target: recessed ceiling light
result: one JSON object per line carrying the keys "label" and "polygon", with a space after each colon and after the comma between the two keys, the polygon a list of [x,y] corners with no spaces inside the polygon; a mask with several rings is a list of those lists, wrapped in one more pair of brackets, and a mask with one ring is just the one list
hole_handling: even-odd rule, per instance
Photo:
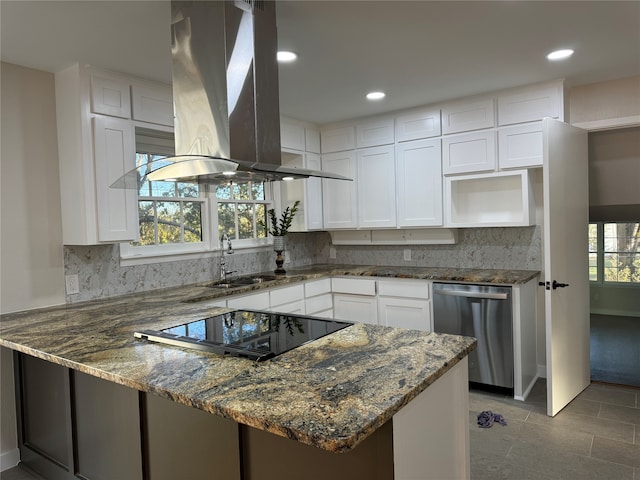
{"label": "recessed ceiling light", "polygon": [[293,52],[289,51],[278,51],[277,54],[277,60],[280,62],[286,63],[295,61],[297,58],[297,54]]}
{"label": "recessed ceiling light", "polygon": [[224,171],[221,173],[225,176],[229,176],[227,177],[233,176],[237,173],[234,171]]}
{"label": "recessed ceiling light", "polygon": [[547,55],[547,59],[552,60],[560,60],[565,59],[571,56],[574,52],[574,50],[570,49],[561,49],[563,50],[559,50],[552,52]]}
{"label": "recessed ceiling light", "polygon": [[385,97],[387,95],[383,92],[379,91],[374,91],[376,92],[371,92],[366,95],[366,98],[369,100],[379,100]]}
{"label": "recessed ceiling light", "polygon": [[294,177],[286,176],[288,177],[283,177],[282,180],[285,181],[290,181],[294,180]]}

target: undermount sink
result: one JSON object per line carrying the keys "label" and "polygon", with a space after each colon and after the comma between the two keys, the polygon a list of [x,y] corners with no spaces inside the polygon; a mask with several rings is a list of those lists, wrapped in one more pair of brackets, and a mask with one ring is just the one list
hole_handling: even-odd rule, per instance
{"label": "undermount sink", "polygon": [[248,276],[233,278],[228,279],[214,282],[205,286],[212,288],[233,288],[250,285],[257,284],[267,281],[272,281],[278,278],[274,275],[257,275],[253,276]]}

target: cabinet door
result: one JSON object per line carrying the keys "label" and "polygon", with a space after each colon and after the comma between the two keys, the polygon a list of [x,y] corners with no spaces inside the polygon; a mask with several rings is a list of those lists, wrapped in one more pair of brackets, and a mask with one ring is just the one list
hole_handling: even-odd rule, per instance
{"label": "cabinet door", "polygon": [[102,379],[75,371],[74,376],[76,445],[77,445],[77,472],[82,478],[93,479],[142,479],[141,423],[139,413],[139,400],[137,391]]}
{"label": "cabinet door", "polygon": [[495,126],[495,117],[494,100],[493,98],[484,100],[445,106],[442,110],[442,134],[448,134],[487,128]]}
{"label": "cabinet door", "polygon": [[561,81],[548,84],[536,85],[523,88],[513,93],[500,95],[498,98],[498,125],[505,125],[540,120],[545,117],[558,118],[562,116],[563,108],[563,86]]}
{"label": "cabinet door", "polygon": [[130,119],[131,117],[131,102],[128,82],[120,79],[107,78],[93,75],[90,80],[91,88],[91,111],[95,113]]}
{"label": "cabinet door", "polygon": [[354,181],[323,179],[322,184],[323,210],[323,221],[325,229],[357,228],[357,213],[356,178],[357,172],[355,151],[344,152],[327,154],[322,156],[322,171],[336,173],[354,179]]}
{"label": "cabinet door", "polygon": [[146,417],[144,426],[147,448],[146,464],[148,473],[147,480],[208,479],[240,480],[239,425],[231,420],[146,393],[143,397],[143,411]]}
{"label": "cabinet door", "polygon": [[441,145],[439,138],[434,140],[423,140],[403,143],[396,146],[397,189],[398,195],[398,227],[439,226],[443,224]]}
{"label": "cabinet door", "polygon": [[335,319],[361,323],[378,324],[377,313],[377,304],[375,296],[367,296],[343,294],[333,294],[334,315]]}
{"label": "cabinet door", "polygon": [[306,152],[309,152],[319,154],[321,153],[320,134],[318,130],[310,128],[305,128],[305,148]]}
{"label": "cabinet door", "polygon": [[401,115],[396,118],[396,138],[397,142],[401,142],[422,139],[441,135],[441,113],[439,109],[434,110],[430,109],[426,110],[421,110]]}
{"label": "cabinet door", "polygon": [[498,149],[499,169],[530,167],[542,166],[543,160],[543,143],[542,122],[537,122],[533,124],[527,124],[501,128],[498,133],[499,144]]}
{"label": "cabinet door", "polygon": [[353,125],[348,125],[350,126],[329,128],[321,130],[321,150],[323,154],[355,149],[355,129]]}
{"label": "cabinet door", "polygon": [[496,167],[496,132],[493,130],[443,137],[443,163],[442,167],[444,175],[489,171],[494,171]]}
{"label": "cabinet door", "polygon": [[301,151],[305,151],[305,129],[300,125],[285,120],[281,120],[280,125],[281,143],[281,147]]}
{"label": "cabinet door", "polygon": [[68,370],[61,366],[24,354],[15,354],[14,358],[19,367],[19,383],[16,383],[19,401],[18,432],[21,462],[46,478],[63,478],[60,474],[73,471],[71,428],[71,419]]}
{"label": "cabinet door", "polygon": [[95,175],[98,229],[98,240],[102,242],[108,242],[131,241],[137,239],[139,230],[138,223],[137,192],[132,189],[110,188],[110,185],[127,172],[135,168],[135,149],[133,129],[129,121],[105,117],[96,117],[93,121]]}
{"label": "cabinet door", "polygon": [[269,291],[270,299],[270,306],[273,308],[278,306],[295,302],[300,300],[304,300],[304,285],[302,284],[295,285],[279,288],[275,288]]}
{"label": "cabinet door", "polygon": [[377,119],[360,122],[356,125],[356,144],[357,148],[362,148],[392,144],[395,142],[394,122],[393,118],[380,118],[382,119]]}
{"label": "cabinet door", "polygon": [[357,152],[358,227],[365,228],[396,227],[396,193],[395,170],[395,155],[393,146],[367,148]]}
{"label": "cabinet door", "polygon": [[422,299],[416,299],[389,297],[378,297],[379,315],[379,321],[381,325],[392,327],[398,327],[426,331],[431,331],[430,306],[430,301]]}
{"label": "cabinet door", "polygon": [[174,122],[174,113],[171,87],[165,86],[132,85],[132,108],[133,118],[136,120],[169,126],[173,126]]}
{"label": "cabinet door", "polygon": [[[322,182],[320,178],[315,177],[311,177],[302,181],[305,182],[304,198],[305,202],[305,221],[307,230],[321,230],[323,226]],[[305,153],[305,160],[306,168],[313,170],[321,171],[321,156],[315,153]]]}

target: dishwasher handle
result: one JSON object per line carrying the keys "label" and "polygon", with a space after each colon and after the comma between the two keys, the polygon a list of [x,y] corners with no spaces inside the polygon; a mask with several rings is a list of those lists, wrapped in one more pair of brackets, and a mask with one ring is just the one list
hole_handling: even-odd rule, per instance
{"label": "dishwasher handle", "polygon": [[434,294],[461,297],[484,299],[506,300],[510,297],[508,293],[495,293],[473,292],[463,291],[457,290],[437,289],[439,290],[434,290]]}

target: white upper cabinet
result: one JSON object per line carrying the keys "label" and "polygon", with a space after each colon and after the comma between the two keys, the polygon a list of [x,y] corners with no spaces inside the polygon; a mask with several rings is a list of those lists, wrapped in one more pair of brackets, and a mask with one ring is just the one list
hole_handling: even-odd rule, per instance
{"label": "white upper cabinet", "polygon": [[131,87],[132,107],[132,118],[140,121],[168,126],[173,126],[174,120],[173,100],[171,87],[164,85],[133,84]]}
{"label": "white upper cabinet", "polygon": [[319,154],[321,153],[320,132],[313,128],[305,128],[305,150],[308,152]]}
{"label": "white upper cabinet", "polygon": [[394,119],[392,118],[379,118],[375,119],[371,119],[357,123],[356,126],[356,148],[362,148],[392,144],[395,142]]}
{"label": "white upper cabinet", "polygon": [[56,105],[63,241],[64,245],[92,245],[136,240],[138,236],[138,211],[135,190],[111,189],[111,184],[127,171],[135,168],[135,148],[134,125],[154,129],[154,124],[131,120],[131,85],[155,86],[155,84],[88,66],[77,64],[55,74]]}
{"label": "white upper cabinet", "polygon": [[492,171],[496,169],[496,134],[495,130],[485,130],[481,131],[443,137],[443,161],[442,168],[445,175],[475,172]]}
{"label": "white upper cabinet", "polygon": [[443,222],[441,148],[440,139],[432,139],[400,143],[396,147],[396,176],[398,205],[398,227],[407,227],[441,226]]}
{"label": "white upper cabinet", "polygon": [[135,168],[135,155],[130,154],[135,151],[133,126],[126,120],[108,117],[95,117],[93,121],[95,157],[95,179],[96,185],[101,185],[107,188],[96,188],[96,193],[98,228],[98,239],[103,242],[111,242],[124,241],[137,238],[139,230],[137,210],[137,192],[132,189],[109,188],[110,185],[127,172]]}
{"label": "white upper cabinet", "polygon": [[545,117],[564,119],[563,96],[563,81],[552,82],[520,88],[514,91],[504,93],[498,96],[498,124],[502,126],[511,124],[528,122],[540,120]]}
{"label": "white upper cabinet", "polygon": [[355,150],[347,151],[322,155],[322,171],[335,173],[354,179],[353,181],[322,179],[323,223],[325,229],[357,228],[357,204],[356,183],[357,171]]}
{"label": "white upper cabinet", "polygon": [[495,126],[495,119],[494,98],[446,105],[442,109],[442,134],[449,134],[488,128]]}
{"label": "white upper cabinet", "polygon": [[321,153],[331,153],[355,149],[355,128],[352,124],[347,126],[325,128],[321,130]]}
{"label": "white upper cabinet", "polygon": [[393,145],[382,147],[373,147],[357,151],[357,159],[358,227],[363,228],[396,227],[396,211],[395,158]]}
{"label": "white upper cabinet", "polygon": [[535,224],[535,204],[531,177],[528,170],[515,170],[488,174],[465,175],[445,177],[445,226],[454,228],[469,227],[510,226],[529,226]]}
{"label": "white upper cabinet", "polygon": [[109,78],[105,76],[91,75],[90,80],[91,90],[91,111],[95,113],[124,118],[131,118],[131,106],[129,84],[126,80],[118,78]]}
{"label": "white upper cabinet", "polygon": [[306,142],[305,137],[305,130],[303,126],[296,124],[282,118],[280,123],[281,143],[281,147],[284,149],[291,149],[301,151],[305,151],[305,146]]}
{"label": "white upper cabinet", "polygon": [[500,169],[531,167],[543,166],[543,139],[542,122],[533,123],[518,125],[500,128],[498,132],[498,161]]}
{"label": "white upper cabinet", "polygon": [[433,137],[441,135],[441,113],[439,109],[421,109],[415,111],[400,115],[396,119],[396,142],[402,142]]}
{"label": "white upper cabinet", "polygon": [[[275,182],[274,187],[277,196],[279,190],[281,209],[292,205],[296,200],[300,201],[299,210],[292,222],[291,231],[300,232],[315,230],[321,230],[323,226],[322,209],[322,190],[320,178],[311,177],[306,179],[298,179],[290,181]],[[312,153],[294,152],[283,151],[281,155],[281,162],[283,166],[297,168],[305,168],[320,171],[321,167],[320,155]]]}

